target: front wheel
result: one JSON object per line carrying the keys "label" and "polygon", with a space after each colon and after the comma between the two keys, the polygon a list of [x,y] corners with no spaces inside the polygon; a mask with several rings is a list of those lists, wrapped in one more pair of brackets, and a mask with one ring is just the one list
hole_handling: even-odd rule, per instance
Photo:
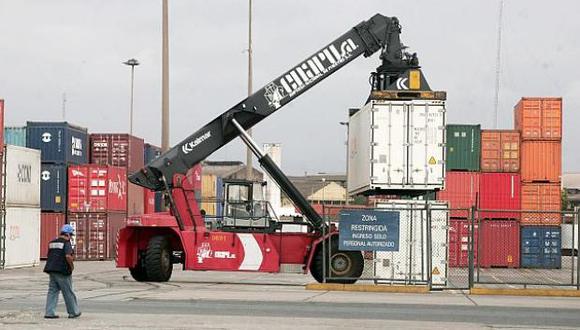
{"label": "front wheel", "polygon": [[164,236],[154,236],[149,241],[145,256],[145,268],[148,281],[155,282],[165,282],[169,280],[172,274],[173,265],[172,264],[172,251],[170,241]]}
{"label": "front wheel", "polygon": [[146,269],[143,266],[143,261],[141,256],[140,255],[136,266],[131,268],[129,268],[131,276],[133,277],[133,279],[139,282],[148,281]]}
{"label": "front wheel", "polygon": [[324,247],[324,251],[322,244],[319,244],[313,258],[310,271],[317,282],[322,283],[326,277],[326,283],[330,283],[351,284],[355,283],[362,274],[364,267],[364,259],[361,251],[342,251],[338,249],[338,240],[332,239],[330,243],[330,251],[328,251],[328,241]]}

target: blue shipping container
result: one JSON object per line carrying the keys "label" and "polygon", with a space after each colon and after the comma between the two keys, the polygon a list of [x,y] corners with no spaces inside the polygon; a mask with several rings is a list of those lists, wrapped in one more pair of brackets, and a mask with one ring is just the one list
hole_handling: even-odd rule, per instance
{"label": "blue shipping container", "polygon": [[41,169],[41,211],[66,212],[67,206],[67,165],[42,164]]}
{"label": "blue shipping container", "polygon": [[42,162],[60,164],[86,164],[88,161],[88,135],[86,129],[71,125],[66,122],[27,122],[26,145],[29,148],[41,150],[42,156]]}
{"label": "blue shipping container", "polygon": [[5,144],[18,146],[26,147],[26,128],[25,126],[23,127],[5,127],[4,130],[4,142]]}
{"label": "blue shipping container", "polygon": [[521,228],[521,266],[525,268],[561,268],[561,231],[560,227],[552,226],[525,226]]}
{"label": "blue shipping container", "polygon": [[155,203],[154,210],[156,212],[160,212],[162,211],[163,199],[163,193],[159,191],[154,193],[156,194],[155,195],[154,199]]}
{"label": "blue shipping container", "polygon": [[144,146],[144,160],[145,164],[149,163],[150,162],[161,155],[161,150],[159,147],[146,143]]}

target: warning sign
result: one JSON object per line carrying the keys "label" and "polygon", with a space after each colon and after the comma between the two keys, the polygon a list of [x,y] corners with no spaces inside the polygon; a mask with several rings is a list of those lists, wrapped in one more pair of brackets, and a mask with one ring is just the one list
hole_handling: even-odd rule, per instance
{"label": "warning sign", "polygon": [[436,165],[436,161],[435,157],[431,156],[428,162],[430,165]]}
{"label": "warning sign", "polygon": [[436,267],[434,267],[432,273],[434,275],[440,275],[440,272],[438,268]]}

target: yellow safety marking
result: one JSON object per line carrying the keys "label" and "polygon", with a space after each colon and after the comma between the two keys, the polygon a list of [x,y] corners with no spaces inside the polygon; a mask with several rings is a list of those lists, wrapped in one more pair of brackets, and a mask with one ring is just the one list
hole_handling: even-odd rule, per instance
{"label": "yellow safety marking", "polygon": [[409,88],[412,89],[420,89],[421,80],[420,75],[420,71],[416,70],[411,70],[409,73]]}
{"label": "yellow safety marking", "polygon": [[368,292],[378,292],[401,293],[429,293],[429,287],[424,285],[411,286],[393,285],[377,285],[355,284],[345,284],[323,283],[308,283],[305,288],[307,290],[334,291],[345,291]]}
{"label": "yellow safety marking", "polygon": [[428,162],[430,165],[434,165],[436,164],[436,160],[435,157],[431,156]]}
{"label": "yellow safety marking", "polygon": [[433,271],[432,272],[433,275],[440,275],[440,272],[437,267],[434,267]]}

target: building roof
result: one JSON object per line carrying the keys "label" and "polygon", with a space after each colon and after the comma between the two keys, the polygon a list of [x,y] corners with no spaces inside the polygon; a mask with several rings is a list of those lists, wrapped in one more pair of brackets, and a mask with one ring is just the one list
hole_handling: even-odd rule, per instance
{"label": "building roof", "polygon": [[[240,178],[243,176],[245,177],[245,169],[246,167],[243,162],[239,161],[203,161],[202,164],[202,174],[210,174],[215,175],[222,178]],[[257,180],[263,180],[263,173],[257,169],[253,168],[254,178]],[[244,175],[240,176],[239,173],[244,171]]]}
{"label": "building roof", "polygon": [[333,183],[339,184],[340,186],[345,187],[346,185],[346,175],[334,174],[336,175],[318,175],[296,176],[288,176],[289,180],[293,183],[303,196],[307,197],[312,195],[323,188]]}

